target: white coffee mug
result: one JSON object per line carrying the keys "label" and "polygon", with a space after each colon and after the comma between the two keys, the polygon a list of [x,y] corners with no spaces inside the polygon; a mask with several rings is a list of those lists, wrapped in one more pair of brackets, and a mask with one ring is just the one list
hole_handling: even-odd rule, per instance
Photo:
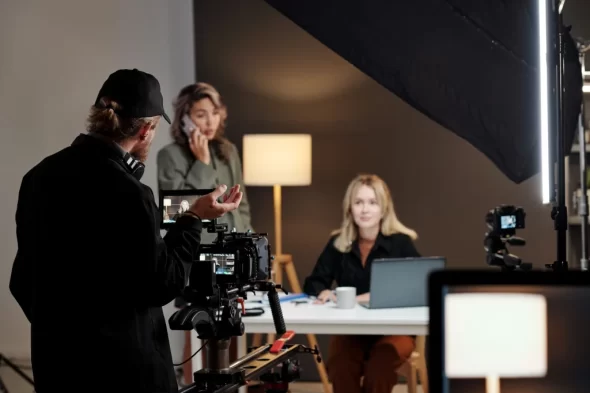
{"label": "white coffee mug", "polygon": [[336,287],[337,308],[346,309],[351,309],[355,307],[357,303],[356,298],[356,287]]}

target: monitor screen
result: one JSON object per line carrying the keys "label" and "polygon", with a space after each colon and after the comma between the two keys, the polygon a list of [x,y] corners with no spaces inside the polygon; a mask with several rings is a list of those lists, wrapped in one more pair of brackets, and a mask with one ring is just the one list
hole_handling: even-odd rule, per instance
{"label": "monitor screen", "polygon": [[[206,190],[160,190],[160,206],[161,228],[166,229],[173,225],[180,216],[188,210],[197,199],[213,191],[214,190],[208,189]],[[204,224],[211,221],[203,219]]]}
{"label": "monitor screen", "polygon": [[503,215],[505,216],[501,216],[501,229],[515,229],[517,220],[515,215]]}
{"label": "monitor screen", "polygon": [[[493,358],[495,367],[499,367],[506,376],[498,376],[501,393],[531,392],[540,393],[559,392],[578,393],[587,392],[590,385],[590,373],[586,372],[590,359],[590,314],[587,310],[590,305],[590,285],[552,282],[550,286],[534,282],[513,283],[455,283],[439,286],[439,301],[430,305],[436,310],[431,310],[430,333],[434,345],[432,355],[438,358],[433,363],[434,369],[428,371],[442,376],[441,390],[432,385],[433,390],[445,393],[486,393],[486,377],[476,376],[458,375],[458,368],[464,367],[460,372],[470,372],[478,367],[455,366],[462,361],[453,360],[461,350],[468,357],[472,356],[472,347],[487,348],[493,353],[482,353],[481,348],[476,354],[476,362],[480,365]],[[542,299],[546,320],[546,368],[540,372],[539,366],[530,366],[526,373],[539,373],[535,376],[509,375],[520,367],[512,357],[511,348],[519,346],[524,341],[533,339],[535,334],[539,334],[533,324],[517,323],[518,317],[510,318],[500,315],[505,309],[486,306],[483,302],[474,314],[460,316],[456,312],[456,299],[467,298],[456,294],[535,294],[534,298]],[[505,323],[493,324],[495,331],[484,326],[471,340],[471,348],[460,348],[467,340],[461,334],[468,335],[462,324],[472,324],[479,316],[494,312],[494,318],[506,318]],[[521,360],[536,363],[530,357],[541,356],[536,347],[518,356]],[[493,346],[480,345],[479,340],[496,341]],[[500,275],[526,275],[532,272],[512,273],[498,273]],[[491,297],[469,296],[470,299],[495,299]],[[501,357],[503,346],[507,357]],[[432,315],[439,315],[438,320],[433,319]],[[466,318],[458,324],[457,318]],[[523,297],[517,296],[515,302]],[[511,364],[515,366],[502,367]]]}
{"label": "monitor screen", "polygon": [[214,261],[214,267],[216,275],[234,275],[235,254],[205,253],[201,253],[199,257],[199,261]]}

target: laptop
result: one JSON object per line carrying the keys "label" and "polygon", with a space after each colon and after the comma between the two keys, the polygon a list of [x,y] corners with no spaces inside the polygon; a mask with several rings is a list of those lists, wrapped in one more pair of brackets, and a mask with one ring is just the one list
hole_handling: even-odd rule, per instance
{"label": "laptop", "polygon": [[371,309],[412,307],[423,307],[428,306],[428,277],[431,272],[445,268],[446,258],[438,257],[382,258],[374,260],[371,267],[370,292],[370,300],[366,302],[358,302],[361,306]]}

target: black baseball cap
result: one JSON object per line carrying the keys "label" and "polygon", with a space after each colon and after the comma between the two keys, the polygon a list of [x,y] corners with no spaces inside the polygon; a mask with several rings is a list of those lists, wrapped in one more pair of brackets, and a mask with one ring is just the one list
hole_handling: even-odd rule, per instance
{"label": "black baseball cap", "polygon": [[113,72],[104,83],[97,96],[95,104],[97,107],[101,98],[107,98],[118,103],[122,107],[115,112],[120,116],[134,118],[161,116],[170,124],[170,119],[164,110],[163,103],[163,98],[161,93],[159,81],[152,75],[137,69],[123,69]]}

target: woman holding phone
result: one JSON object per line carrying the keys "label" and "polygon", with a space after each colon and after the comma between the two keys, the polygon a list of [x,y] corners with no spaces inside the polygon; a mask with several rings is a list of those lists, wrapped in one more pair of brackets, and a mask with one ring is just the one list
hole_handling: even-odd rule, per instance
{"label": "woman holding phone", "polygon": [[[158,152],[157,160],[158,185],[160,190],[205,189],[215,188],[220,184],[239,184],[243,195],[240,207],[218,219],[218,223],[227,223],[229,231],[235,228],[239,233],[252,229],[249,203],[244,186],[241,161],[236,147],[224,135],[227,116],[227,109],[219,93],[212,85],[201,82],[183,87],[174,103],[174,117],[171,127],[172,143],[164,147]],[[183,365],[184,384],[192,383],[191,361]],[[185,333],[185,344],[183,360],[190,357],[190,331]],[[178,298],[174,304],[178,309],[187,305],[183,298]],[[204,232],[203,237],[208,235]]]}
{"label": "woman holding phone", "polygon": [[174,142],[162,148],[157,155],[158,184],[161,190],[196,189],[209,189],[221,184],[239,184],[244,195],[239,208],[218,220],[221,223],[227,223],[229,230],[236,229],[239,233],[252,229],[249,203],[244,186],[241,161],[236,146],[224,136],[227,114],[227,109],[218,91],[210,84],[201,82],[183,87],[174,103],[174,117],[171,127],[171,132]]}

